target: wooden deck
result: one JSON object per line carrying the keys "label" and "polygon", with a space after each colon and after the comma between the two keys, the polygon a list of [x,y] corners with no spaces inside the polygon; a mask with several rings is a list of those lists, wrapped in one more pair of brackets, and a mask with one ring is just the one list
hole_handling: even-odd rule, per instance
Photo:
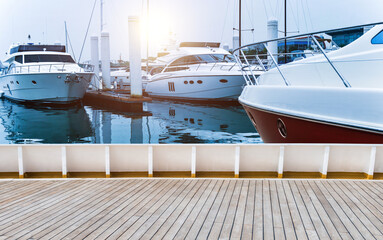
{"label": "wooden deck", "polygon": [[302,180],[210,179],[69,179],[65,180],[0,180],[0,239],[168,239],[274,239],[383,239],[383,182],[367,180]]}

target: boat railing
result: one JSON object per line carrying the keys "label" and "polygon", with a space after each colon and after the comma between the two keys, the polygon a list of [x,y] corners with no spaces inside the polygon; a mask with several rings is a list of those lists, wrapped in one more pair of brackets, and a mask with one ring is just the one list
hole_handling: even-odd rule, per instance
{"label": "boat railing", "polygon": [[[253,65],[258,65],[265,71],[276,68],[287,87],[291,84],[284,74],[280,67],[281,65],[300,60],[310,56],[323,55],[326,63],[330,65],[345,87],[349,88],[351,85],[334,64],[327,54],[330,52],[339,49],[338,45],[330,39],[323,37],[327,34],[342,31],[383,24],[383,22],[379,22],[377,23],[367,24],[349,27],[309,33],[291,36],[269,40],[245,45],[233,51],[234,56],[238,65],[239,65],[247,85],[257,85],[259,84],[255,74],[251,70]],[[293,44],[286,44],[292,40],[307,41],[307,49],[296,49]]]}
{"label": "boat railing", "polygon": [[19,66],[12,64],[9,67],[2,70],[2,75],[13,74],[37,73],[41,73],[62,72],[74,72],[72,71],[79,73],[89,72],[93,72],[94,68],[94,66],[89,64],[84,64],[64,63],[62,64],[43,64],[23,65]]}

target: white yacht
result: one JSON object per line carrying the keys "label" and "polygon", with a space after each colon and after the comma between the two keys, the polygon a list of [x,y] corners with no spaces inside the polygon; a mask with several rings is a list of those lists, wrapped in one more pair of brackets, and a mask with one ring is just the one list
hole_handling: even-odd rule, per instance
{"label": "white yacht", "polygon": [[[264,142],[271,143],[383,143],[383,83],[382,79],[383,71],[383,23],[379,23],[359,38],[345,47],[327,53],[316,43],[321,50],[322,54],[283,65],[279,67],[274,67],[260,76],[257,80],[257,84],[250,84],[245,87],[239,99],[246,111],[251,121],[260,134]],[[266,41],[254,45],[266,44]],[[313,38],[314,33],[308,34]],[[363,25],[358,28],[370,25]]]}
{"label": "white yacht", "polygon": [[59,45],[43,45],[28,44],[24,45],[19,45],[11,47],[7,58],[1,65],[0,85],[5,97],[12,100],[24,102],[52,103],[59,104],[65,104],[77,101],[82,99],[87,89],[94,74],[91,68],[82,67],[74,61],[70,54],[66,53],[65,46]]}
{"label": "white yacht", "polygon": [[[146,92],[153,97],[189,100],[213,100],[236,101],[244,86],[245,82],[240,68],[237,64],[233,56],[227,51],[221,48],[219,43],[193,42],[182,42],[178,49],[169,53],[169,54],[158,59],[155,64],[161,67],[152,68],[150,74],[152,75],[146,85]],[[257,67],[252,67],[255,76],[259,76],[263,71]]]}

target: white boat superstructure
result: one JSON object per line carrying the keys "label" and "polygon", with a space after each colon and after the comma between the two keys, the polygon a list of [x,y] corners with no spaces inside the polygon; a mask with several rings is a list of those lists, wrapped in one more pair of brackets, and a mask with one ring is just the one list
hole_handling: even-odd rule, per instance
{"label": "white boat superstructure", "polygon": [[57,45],[40,45],[28,44],[26,45],[19,45],[11,47],[7,59],[3,62],[0,77],[0,85],[5,97],[15,101],[28,102],[35,102],[64,104],[78,101],[82,99],[88,87],[93,76],[93,69],[89,66],[81,66],[75,62],[71,56],[65,50],[65,46]]}
{"label": "white boat superstructure", "polygon": [[[150,72],[152,76],[148,82],[146,88],[146,92],[153,97],[192,100],[218,100],[235,101],[240,94],[245,83],[241,69],[237,64],[233,56],[227,51],[219,47],[220,43],[181,43],[179,49],[171,52],[167,55],[158,59],[156,64],[162,66],[154,68]],[[263,72],[260,67],[253,66],[253,71],[257,77]]]}

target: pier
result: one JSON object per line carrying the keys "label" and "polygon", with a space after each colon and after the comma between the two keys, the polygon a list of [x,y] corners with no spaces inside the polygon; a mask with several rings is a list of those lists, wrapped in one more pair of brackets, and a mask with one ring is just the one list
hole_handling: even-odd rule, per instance
{"label": "pier", "polygon": [[116,110],[135,112],[143,112],[143,102],[152,102],[152,99],[148,97],[133,97],[128,93],[121,91],[87,91],[85,95],[83,100],[85,104],[97,106],[102,107],[107,109]]}
{"label": "pier", "polygon": [[352,180],[254,179],[187,179],[149,178],[139,179],[127,178],[123,179],[108,179],[0,180],[0,239],[150,239],[207,239],[274,239],[375,239],[383,237],[383,208],[382,201],[383,185],[381,181]]}

